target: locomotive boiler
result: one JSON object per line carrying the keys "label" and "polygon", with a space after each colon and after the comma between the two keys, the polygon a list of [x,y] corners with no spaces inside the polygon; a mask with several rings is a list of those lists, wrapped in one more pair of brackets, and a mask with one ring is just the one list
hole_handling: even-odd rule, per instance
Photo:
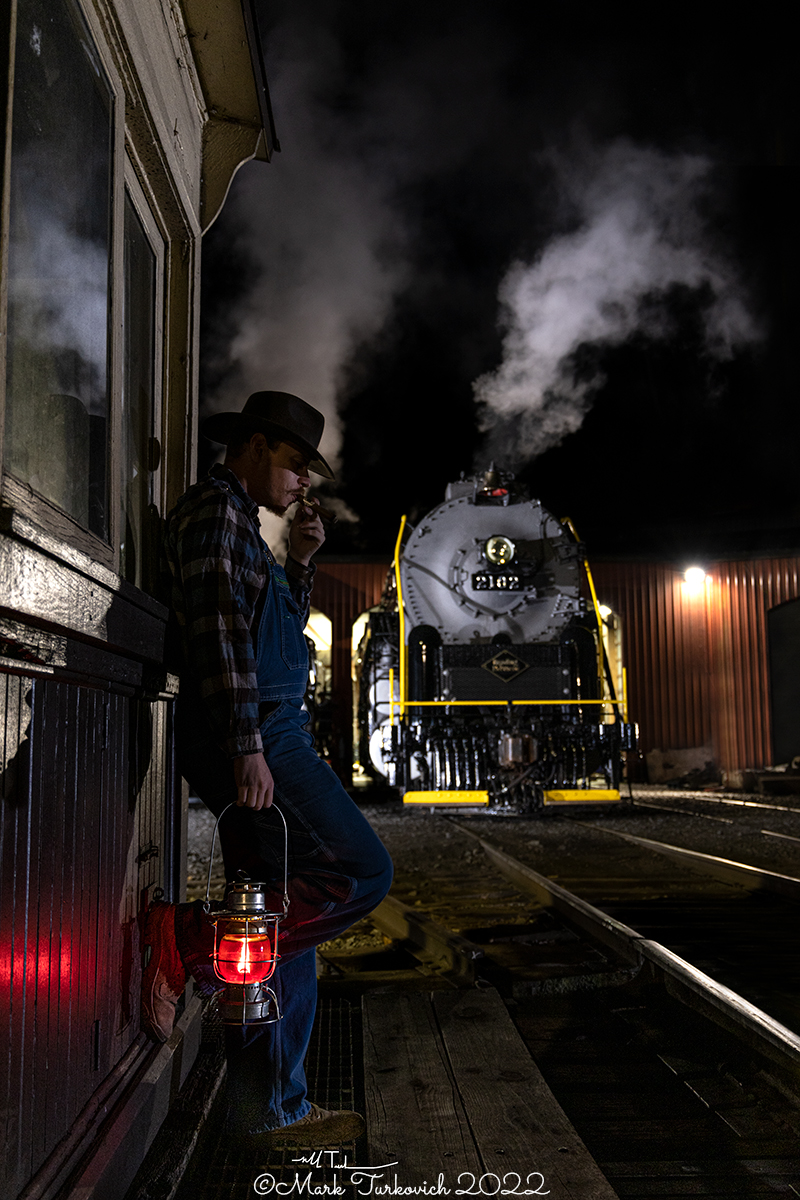
{"label": "locomotive boiler", "polygon": [[627,721],[625,690],[614,681],[603,636],[603,622],[584,550],[569,522],[559,522],[509,474],[492,468],[483,474],[448,484],[444,500],[410,530],[403,517],[393,568],[380,607],[371,613],[360,650],[359,715],[361,764],[399,789],[406,804],[477,806],[496,813],[530,812],[550,805],[618,802],[623,753],[636,747],[636,727]]}

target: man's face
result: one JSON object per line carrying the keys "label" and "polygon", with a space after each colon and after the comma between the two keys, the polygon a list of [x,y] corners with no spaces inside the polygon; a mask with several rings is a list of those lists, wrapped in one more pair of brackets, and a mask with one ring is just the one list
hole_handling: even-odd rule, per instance
{"label": "man's face", "polygon": [[308,470],[309,458],[303,451],[289,443],[280,442],[275,450],[271,450],[265,439],[257,435],[251,442],[251,459],[246,482],[248,492],[254,501],[277,515],[282,515],[290,505],[299,499],[310,485]]}

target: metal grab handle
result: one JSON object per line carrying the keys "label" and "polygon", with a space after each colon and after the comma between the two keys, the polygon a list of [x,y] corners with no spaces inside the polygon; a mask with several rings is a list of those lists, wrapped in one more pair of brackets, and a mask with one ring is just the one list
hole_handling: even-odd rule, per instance
{"label": "metal grab handle", "polygon": [[[223,815],[231,808],[236,806],[235,802],[231,802],[222,810],[216,820],[213,834],[207,880],[206,896],[203,907],[206,912],[210,911],[210,890],[215,848],[219,824]],[[284,828],[284,884],[283,907],[285,916],[289,906],[288,887],[288,827],[281,809],[273,804],[282,820]]]}

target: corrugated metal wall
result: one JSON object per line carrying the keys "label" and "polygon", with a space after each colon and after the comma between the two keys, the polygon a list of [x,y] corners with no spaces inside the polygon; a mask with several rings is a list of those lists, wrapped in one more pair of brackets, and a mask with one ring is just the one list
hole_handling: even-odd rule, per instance
{"label": "corrugated metal wall", "polygon": [[313,604],[332,621],[332,678],[334,767],[345,784],[350,785],[352,774],[352,733],[353,703],[351,677],[351,640],[353,623],[360,614],[379,602],[390,565],[389,561],[369,562],[329,562],[321,561],[316,572],[313,593]]}
{"label": "corrugated metal wall", "polygon": [[712,708],[712,729],[718,764],[725,770],[771,765],[771,755],[767,631],[766,613],[770,608],[800,596],[800,557],[783,557],[715,563],[710,571],[712,581],[708,591],[708,622],[710,655],[714,685]]}
{"label": "corrugated metal wall", "polygon": [[688,748],[713,743],[716,765],[727,772],[770,765],[771,756],[766,613],[774,606],[800,596],[800,558],[792,557],[720,562],[707,565],[708,577],[704,588],[693,592],[684,581],[682,570],[669,564],[631,563],[597,563],[593,567],[599,598],[620,614],[623,622],[623,645],[628,668],[630,713],[640,724],[643,750]]}
{"label": "corrugated metal wall", "polygon": [[599,599],[618,613],[622,621],[623,651],[627,669],[630,718],[639,723],[643,750],[702,746],[711,741],[711,686],[708,656],[705,591],[690,593],[679,570],[664,564],[636,563],[595,563],[592,567]]}
{"label": "corrugated metal wall", "polygon": [[[695,591],[685,583],[682,569],[672,564],[639,562],[598,562],[591,564],[600,601],[609,605],[622,619],[630,715],[640,726],[642,750],[700,747],[713,743],[716,763],[725,772],[770,765],[770,728],[766,613],[771,607],[800,596],[800,558],[793,557],[722,562],[707,565],[708,581]],[[349,735],[350,626],[358,614],[378,601],[389,563],[322,563],[316,577],[313,602],[331,618],[334,629],[333,671],[335,704],[340,713],[340,739]],[[348,755],[342,750],[339,755],[344,770]]]}
{"label": "corrugated metal wall", "polygon": [[0,1009],[4,1014],[8,1050],[0,1083],[1,1135],[4,1148],[0,1195],[14,1196],[39,1168],[125,1053],[139,1040],[140,919],[155,886],[171,884],[173,812],[165,810],[164,797],[173,795],[168,702],[145,700],[48,678],[0,673],[0,909],[4,919],[0,936]]}

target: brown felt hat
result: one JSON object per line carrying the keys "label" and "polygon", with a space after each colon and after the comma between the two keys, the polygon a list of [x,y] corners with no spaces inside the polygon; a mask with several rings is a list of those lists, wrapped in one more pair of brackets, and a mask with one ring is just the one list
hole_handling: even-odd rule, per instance
{"label": "brown felt hat", "polygon": [[243,429],[250,428],[262,432],[268,437],[278,437],[295,445],[309,456],[309,470],[332,480],[335,475],[318,450],[325,423],[324,415],[301,399],[291,394],[278,391],[261,391],[251,394],[240,412],[225,412],[214,414],[201,423],[200,432],[209,439],[226,445],[237,440]]}

